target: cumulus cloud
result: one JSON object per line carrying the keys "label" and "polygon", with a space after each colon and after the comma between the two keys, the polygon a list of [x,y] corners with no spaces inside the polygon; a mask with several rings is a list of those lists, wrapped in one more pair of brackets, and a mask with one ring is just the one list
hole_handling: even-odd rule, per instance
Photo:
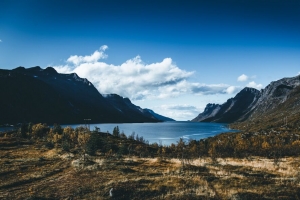
{"label": "cumulus cloud", "polygon": [[152,63],[148,64],[143,62],[140,55],[128,60],[120,65],[109,64],[101,60],[108,58],[104,51],[109,48],[105,45],[90,55],[84,56],[73,55],[68,58],[65,65],[55,66],[53,67],[60,73],[77,73],[80,77],[87,78],[102,94],[111,93],[116,93],[122,96],[127,97],[133,100],[139,100],[155,98],[165,98],[178,96],[184,94],[196,94],[200,95],[217,94],[231,94],[236,91],[234,87],[226,84],[205,84],[188,82],[188,78],[195,72],[182,70],[173,62],[171,58],[165,58],[160,62]]}
{"label": "cumulus cloud", "polygon": [[241,89],[241,87],[233,86],[229,86],[226,90],[227,93],[230,94],[234,94],[240,91]]}
{"label": "cumulus cloud", "polygon": [[97,50],[92,54],[89,56],[80,56],[74,55],[70,56],[67,60],[67,62],[71,63],[75,65],[78,65],[84,63],[90,63],[92,64],[96,62],[101,59],[106,58],[107,58],[107,55],[103,52],[109,47],[105,45],[104,45],[100,47],[100,51],[98,50]]}
{"label": "cumulus cloud", "polygon": [[247,81],[248,80],[248,76],[244,74],[243,74],[237,78],[237,81],[242,82]]}
{"label": "cumulus cloud", "polygon": [[253,81],[251,83],[250,81],[247,85],[247,87],[255,88],[259,90],[263,88],[263,85],[262,84],[258,84]]}

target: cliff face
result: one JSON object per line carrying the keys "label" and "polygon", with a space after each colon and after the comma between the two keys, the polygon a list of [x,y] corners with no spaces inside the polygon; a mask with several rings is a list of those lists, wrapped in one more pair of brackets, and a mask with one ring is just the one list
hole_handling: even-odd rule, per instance
{"label": "cliff face", "polygon": [[228,123],[236,121],[241,121],[247,118],[251,112],[253,107],[256,103],[261,93],[257,90],[252,88],[244,88],[243,90],[238,93],[235,97],[228,100],[223,104],[222,105],[216,104],[208,104],[205,109],[204,112],[201,113],[194,119],[191,121],[196,121],[201,122],[199,121],[208,122],[219,122]]}
{"label": "cliff face", "polygon": [[294,97],[290,96],[300,84],[300,76],[295,76],[297,77],[288,78],[284,78],[277,81],[271,82],[265,89],[261,90],[260,95],[261,93],[260,97],[257,102],[253,107],[253,112],[250,117],[251,118],[256,118],[260,116],[264,115],[275,110],[276,109],[282,104],[288,100],[289,99]]}
{"label": "cliff face", "polygon": [[198,122],[205,121],[209,121],[209,120],[214,118],[219,112],[221,108],[221,105],[217,104],[214,104],[208,103],[204,111],[197,116],[197,117],[190,121]]}
{"label": "cliff face", "polygon": [[[282,115],[293,106],[293,113],[300,109],[300,104],[294,103],[297,101],[296,94],[299,89],[300,85],[300,76],[289,78],[284,78],[277,81],[272,82],[264,89],[260,91],[252,88],[246,88],[239,92],[235,97],[230,99],[225,103],[221,105],[215,104],[208,104],[203,112],[198,115],[193,121],[220,122],[229,123],[247,121],[251,120],[251,121],[265,118],[269,118],[276,113],[280,111]],[[291,105],[287,104],[287,102],[295,102]]]}
{"label": "cliff face", "polygon": [[[21,67],[11,70],[0,70],[0,89],[1,91],[0,106],[1,113],[0,118],[0,124],[12,123],[33,122],[58,123],[84,123],[84,119],[88,118],[92,119],[91,123],[114,123],[119,122],[123,123],[128,122],[156,122],[160,121],[151,115],[140,112],[136,112],[132,109],[135,105],[129,103],[120,105],[116,102],[109,101],[101,95],[91,82],[86,79],[80,77],[76,74],[60,74],[50,67],[43,69],[36,67],[26,69]],[[119,111],[121,106],[126,112]]]}

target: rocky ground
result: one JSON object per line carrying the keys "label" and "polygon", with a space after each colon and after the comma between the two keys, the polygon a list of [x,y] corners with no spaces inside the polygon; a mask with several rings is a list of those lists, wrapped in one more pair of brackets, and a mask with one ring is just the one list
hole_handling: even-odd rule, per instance
{"label": "rocky ground", "polygon": [[[7,137],[0,137],[0,199],[129,199],[300,199],[300,177],[299,173],[300,157],[286,157],[276,161],[260,157],[250,157],[246,159],[228,158],[219,158],[212,160],[209,157],[186,161],[183,168],[182,160],[176,159],[150,158],[126,157],[118,158],[99,154],[93,157],[89,156],[83,162],[83,157],[75,152],[65,152],[58,148],[48,149],[43,142],[32,142],[22,139]],[[112,187],[112,196],[108,195]]]}

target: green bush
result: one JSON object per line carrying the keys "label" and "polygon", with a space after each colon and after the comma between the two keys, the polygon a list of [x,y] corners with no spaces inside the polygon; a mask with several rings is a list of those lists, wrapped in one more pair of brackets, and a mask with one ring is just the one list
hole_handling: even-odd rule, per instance
{"label": "green bush", "polygon": [[95,132],[92,132],[88,141],[86,145],[86,150],[89,155],[95,155],[95,152],[102,147],[103,142],[102,138],[99,133]]}

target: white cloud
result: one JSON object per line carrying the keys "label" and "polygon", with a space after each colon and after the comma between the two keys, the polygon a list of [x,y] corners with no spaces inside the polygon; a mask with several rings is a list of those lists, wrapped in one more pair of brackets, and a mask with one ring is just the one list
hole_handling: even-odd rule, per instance
{"label": "white cloud", "polygon": [[189,119],[190,120],[194,118],[203,110],[199,108],[191,105],[185,104],[172,104],[170,105],[160,105],[162,106],[158,107],[158,110],[161,110],[165,115],[178,120],[185,120]]}
{"label": "white cloud", "polygon": [[246,81],[248,80],[248,76],[244,74],[243,74],[237,78],[237,81],[241,82]]}
{"label": "white cloud", "polygon": [[188,82],[188,78],[195,72],[182,70],[173,62],[171,58],[166,58],[159,62],[147,64],[143,62],[140,55],[128,60],[120,65],[112,65],[100,60],[107,58],[107,56],[104,52],[109,48],[105,45],[96,50],[92,55],[84,56],[73,55],[68,58],[65,65],[55,66],[53,67],[60,73],[77,73],[80,77],[87,78],[102,94],[111,93],[115,93],[133,100],[152,99],[174,97],[184,94],[195,94],[199,95],[220,94],[231,94],[237,91],[236,87],[225,84],[205,84]]}
{"label": "white cloud", "polygon": [[109,48],[108,47],[107,45],[102,45],[100,48],[101,51],[104,51]]}
{"label": "white cloud", "polygon": [[253,81],[251,83],[250,81],[247,85],[247,87],[255,88],[259,90],[263,88],[263,85],[262,84],[258,84]]}
{"label": "white cloud", "polygon": [[89,56],[79,56],[75,55],[71,56],[67,59],[67,62],[71,63],[75,65],[77,65],[85,63],[94,63],[98,61],[100,59],[107,58],[107,55],[103,53],[108,47],[105,45],[104,45],[100,47],[100,51],[96,50],[94,53]]}
{"label": "white cloud", "polygon": [[1,38],[0,41],[1,42],[2,42]]}
{"label": "white cloud", "polygon": [[161,105],[161,108],[167,110],[165,109],[170,109],[175,110],[173,109],[178,110],[197,110],[198,112],[197,107],[193,106],[194,105],[182,104],[173,104],[171,105]]}
{"label": "white cloud", "polygon": [[241,89],[241,87],[233,86],[229,86],[226,90],[227,93],[230,94],[234,94],[240,91]]}

